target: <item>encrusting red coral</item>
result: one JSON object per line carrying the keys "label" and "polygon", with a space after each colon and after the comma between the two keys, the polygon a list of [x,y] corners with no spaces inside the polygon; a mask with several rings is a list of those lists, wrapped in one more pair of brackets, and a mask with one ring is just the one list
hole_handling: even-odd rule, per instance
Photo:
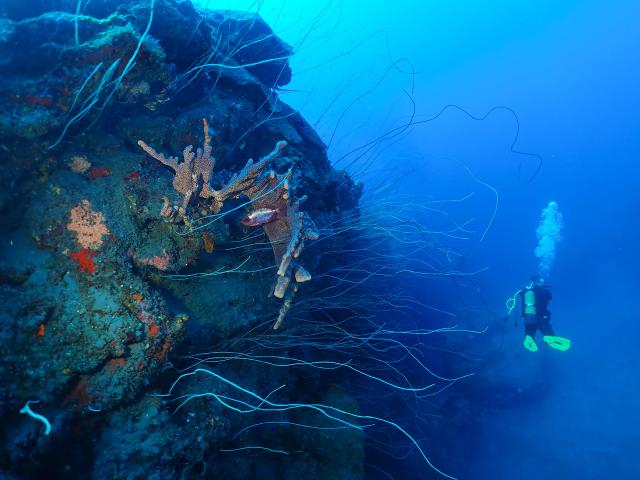
{"label": "encrusting red coral", "polygon": [[95,251],[90,250],[86,248],[84,248],[78,251],[70,253],[70,258],[71,258],[78,263],[80,271],[84,271],[89,274],[93,274],[97,267],[96,263],[93,260],[93,256],[95,255]]}
{"label": "encrusting red coral", "polygon": [[126,366],[126,360],[123,358],[115,358],[117,359],[113,359],[109,360],[105,366],[106,371],[110,373],[114,373],[120,368],[122,368]]}
{"label": "encrusting red coral", "polygon": [[133,171],[124,177],[124,180],[127,181],[131,181],[140,179],[141,174],[140,173],[138,170],[134,170],[136,171]]}
{"label": "encrusting red coral", "polygon": [[162,345],[161,349],[155,353],[153,357],[157,360],[161,360],[160,361],[165,359],[168,352],[171,347],[171,343],[169,339],[165,338]]}
{"label": "encrusting red coral", "polygon": [[90,168],[86,175],[86,177],[90,180],[94,180],[98,178],[105,177],[111,175],[112,172],[111,169],[104,167],[94,167]]}
{"label": "encrusting red coral", "polygon": [[89,375],[81,375],[78,382],[71,392],[64,398],[63,404],[67,404],[71,403],[81,407],[86,407],[93,399],[94,401],[94,396],[88,392],[89,388]]}
{"label": "encrusting red coral", "polygon": [[157,337],[159,334],[160,330],[156,322],[152,321],[151,322],[148,326],[148,330],[149,336],[153,337]]}
{"label": "encrusting red coral", "polygon": [[148,258],[137,258],[134,254],[133,258],[135,262],[139,265],[152,266],[161,271],[166,271],[170,263],[171,259],[165,248],[163,250],[162,255],[156,255],[152,257]]}

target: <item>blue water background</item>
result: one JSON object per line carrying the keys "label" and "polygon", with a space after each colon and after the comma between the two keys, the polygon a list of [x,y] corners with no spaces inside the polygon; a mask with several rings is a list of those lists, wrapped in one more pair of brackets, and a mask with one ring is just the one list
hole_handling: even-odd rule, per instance
{"label": "blue water background", "polygon": [[[497,316],[506,298],[536,271],[535,230],[541,209],[552,199],[558,202],[566,223],[550,277],[554,298],[551,307],[557,332],[574,340],[572,349],[565,353],[543,350],[533,359],[522,354],[520,328],[496,325],[505,335],[504,347],[513,360],[506,368],[525,385],[532,375],[544,385],[542,393],[488,413],[482,420],[482,433],[468,453],[470,466],[461,478],[524,479],[535,478],[640,479],[640,433],[639,324],[640,264],[636,250],[640,244],[640,61],[639,3],[634,1],[569,0],[561,1],[372,1],[318,2],[277,0],[261,4],[261,13],[279,35],[295,46],[294,79],[281,98],[301,110],[329,145],[330,157],[365,182],[368,202],[390,180],[406,174],[394,191],[418,199],[455,199],[474,192],[464,209],[476,232],[463,246],[469,270],[487,268],[475,277]],[[539,154],[544,161],[541,171],[528,186],[518,181],[519,165],[526,176],[535,170],[536,160],[509,151],[517,128],[513,114],[499,110],[480,123],[453,109],[380,148],[354,164],[343,155],[407,121],[413,109],[425,119],[452,102],[478,117],[500,104],[517,111],[521,131],[515,149]],[[495,205],[495,194],[475,179],[491,184],[499,193],[498,211],[482,242]],[[242,8],[253,2],[230,1],[228,7]],[[401,62],[385,74],[391,64],[404,56],[412,63]]]}

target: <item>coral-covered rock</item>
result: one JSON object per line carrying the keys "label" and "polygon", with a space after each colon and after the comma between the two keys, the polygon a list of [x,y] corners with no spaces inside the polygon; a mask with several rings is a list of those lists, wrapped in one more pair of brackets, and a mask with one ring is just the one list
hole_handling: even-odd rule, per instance
{"label": "coral-covered rock", "polygon": [[[361,190],[345,173],[332,170],[324,145],[305,120],[277,98],[277,87],[289,82],[291,49],[257,15],[197,9],[187,0],[126,1],[27,0],[0,4],[0,155],[3,167],[0,185],[1,242],[0,262],[0,380],[0,419],[8,427],[0,452],[0,468],[27,477],[64,476],[69,464],[98,478],[189,478],[207,471],[232,477],[224,455],[217,451],[219,440],[230,432],[230,420],[217,409],[188,410],[196,418],[170,415],[170,406],[148,396],[163,390],[196,349],[205,351],[276,319],[282,303],[268,296],[270,289],[289,306],[297,286],[308,280],[318,262],[310,255],[298,260],[304,241],[318,236],[312,218],[330,219],[357,205]],[[205,145],[203,153],[183,152],[194,162],[170,169],[138,148],[140,138],[157,151],[181,152],[186,145]],[[53,432],[43,439],[40,424],[17,412],[29,400],[38,400],[37,411],[51,420]],[[325,467],[308,459],[291,460],[292,471],[306,472],[310,478],[332,478],[333,472],[318,473]],[[246,387],[258,388],[280,378],[248,371],[243,372]],[[241,222],[254,209],[272,209],[273,218]],[[338,454],[328,441],[309,442],[309,448]],[[361,437],[352,431],[344,437],[360,453]],[[233,423],[240,430],[249,418],[238,416]],[[93,452],[83,439],[100,438]],[[176,204],[183,222],[170,221]],[[308,195],[302,213],[295,200]],[[246,163],[267,155],[265,162]]]}

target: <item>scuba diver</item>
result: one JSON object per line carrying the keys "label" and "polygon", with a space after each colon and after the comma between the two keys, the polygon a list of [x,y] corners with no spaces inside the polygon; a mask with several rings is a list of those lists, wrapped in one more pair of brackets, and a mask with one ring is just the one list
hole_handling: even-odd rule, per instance
{"label": "scuba diver", "polygon": [[565,351],[569,349],[571,345],[571,341],[566,338],[556,336],[551,324],[551,314],[548,308],[552,295],[549,287],[545,285],[542,277],[535,275],[527,287],[518,291],[507,301],[508,317],[515,308],[519,297],[521,301],[522,313],[522,317],[525,327],[524,347],[531,352],[536,352],[538,347],[535,341],[535,335],[538,330],[542,333],[544,342],[550,347],[561,351]]}

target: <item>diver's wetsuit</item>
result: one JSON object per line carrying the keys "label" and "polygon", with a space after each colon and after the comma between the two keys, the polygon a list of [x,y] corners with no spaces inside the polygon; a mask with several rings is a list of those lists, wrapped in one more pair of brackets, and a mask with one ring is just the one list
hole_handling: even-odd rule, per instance
{"label": "diver's wetsuit", "polygon": [[525,334],[534,337],[537,330],[540,330],[543,335],[548,336],[554,336],[555,334],[550,322],[551,313],[548,308],[549,303],[552,298],[551,292],[546,286],[536,285],[532,287],[535,294],[535,314],[525,313],[525,302],[523,297],[521,302],[522,306],[522,315],[525,325]]}

